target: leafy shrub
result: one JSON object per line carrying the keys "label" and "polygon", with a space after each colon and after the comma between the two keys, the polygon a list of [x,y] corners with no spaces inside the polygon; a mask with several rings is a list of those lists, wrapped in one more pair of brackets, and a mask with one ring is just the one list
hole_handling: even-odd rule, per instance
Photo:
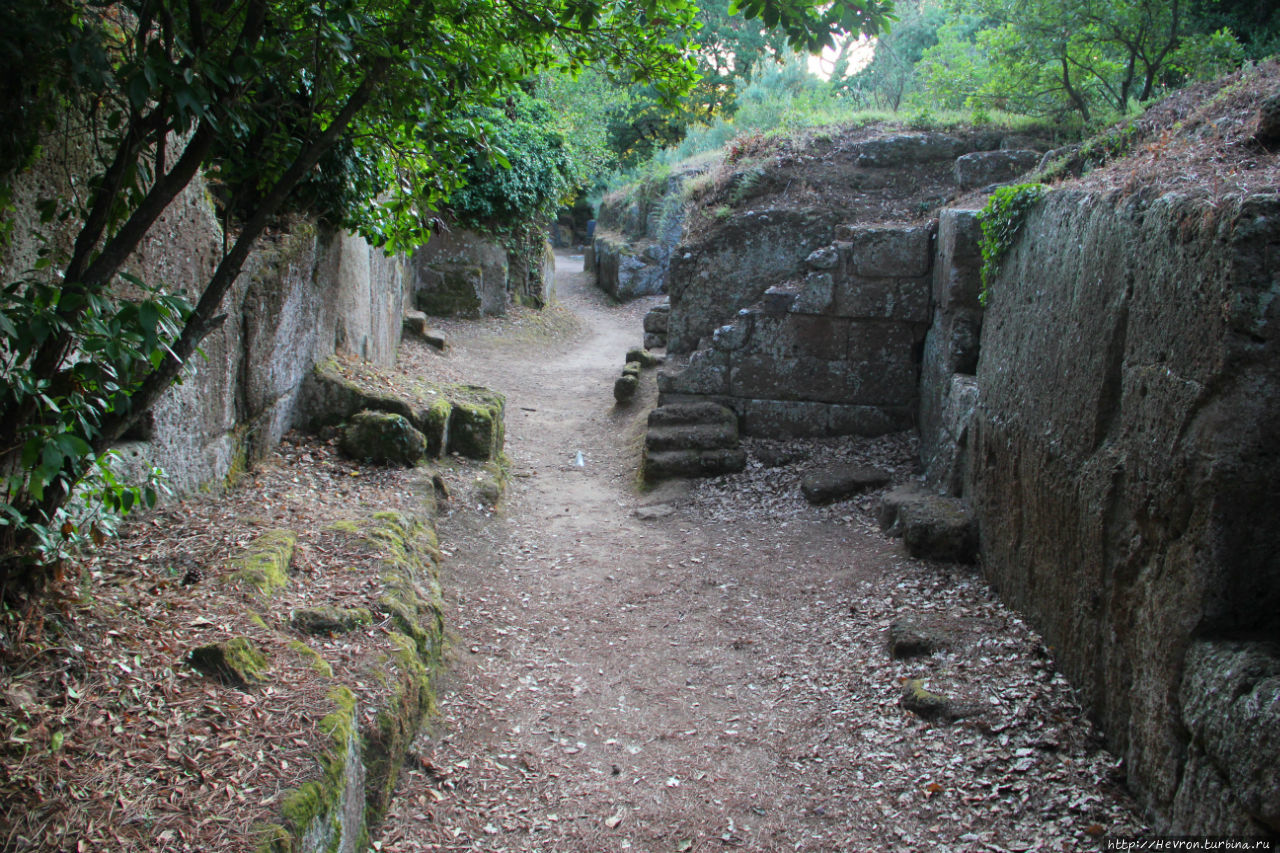
{"label": "leafy shrub", "polygon": [[[0,402],[15,412],[38,407],[44,416],[6,425],[4,438],[22,449],[10,468],[0,471],[0,554],[29,559],[32,566],[56,564],[85,542],[99,542],[113,533],[116,521],[137,507],[154,505],[161,473],[155,470],[146,484],[134,485],[118,481],[108,453],[95,453],[92,445],[104,416],[130,407],[130,397],[146,368],[163,360],[191,308],[184,297],[148,288],[131,276],[123,277],[144,295],[138,300],[115,301],[100,295],[78,295],[45,282],[29,280],[14,282],[0,291],[0,375],[5,376]],[[64,322],[55,311],[70,298],[86,300],[74,330],[80,350],[64,373],[51,381],[39,372],[34,355],[50,334]],[[29,543],[29,553],[17,548],[18,543]],[[81,500],[67,501],[74,493]]]}
{"label": "leafy shrub", "polygon": [[553,128],[553,120],[546,104],[518,90],[508,99],[504,109],[489,107],[475,110],[469,115],[483,132],[489,151],[477,153],[464,162],[466,184],[451,195],[450,205],[459,223],[496,231],[508,230],[518,225],[549,217],[558,205],[568,200],[573,188],[573,165],[563,136]]}

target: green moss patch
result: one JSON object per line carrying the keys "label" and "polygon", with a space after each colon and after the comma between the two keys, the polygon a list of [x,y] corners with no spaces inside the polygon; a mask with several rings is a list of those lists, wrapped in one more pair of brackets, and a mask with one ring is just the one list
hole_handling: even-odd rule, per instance
{"label": "green moss patch", "polygon": [[191,651],[188,659],[193,666],[208,676],[218,678],[234,686],[245,687],[265,680],[269,664],[267,657],[252,641],[244,637],[235,637],[224,642],[199,646]]}
{"label": "green moss patch", "polygon": [[289,648],[307,661],[310,667],[325,678],[333,678],[333,672],[331,664],[322,656],[309,646],[297,640],[289,642]]}
{"label": "green moss patch", "polygon": [[313,607],[303,608],[294,611],[290,618],[290,624],[294,629],[306,634],[319,636],[345,633],[372,624],[373,616],[367,608],[343,608],[327,605]]}
{"label": "green moss patch", "polygon": [[288,584],[288,571],[293,559],[297,543],[297,535],[291,531],[278,529],[265,532],[246,548],[245,552],[233,561],[231,578],[256,590],[262,596],[270,596]]}

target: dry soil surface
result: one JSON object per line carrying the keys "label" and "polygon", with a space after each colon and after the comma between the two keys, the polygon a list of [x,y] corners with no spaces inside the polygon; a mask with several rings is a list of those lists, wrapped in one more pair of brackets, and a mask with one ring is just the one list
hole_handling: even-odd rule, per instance
{"label": "dry soil surface", "polygon": [[[453,643],[436,726],[420,739],[397,802],[374,846],[383,851],[598,851],[1075,850],[1096,845],[1096,836],[1140,832],[1142,825],[1116,781],[1117,763],[1100,745],[1037,637],[998,602],[972,569],[915,562],[875,529],[859,504],[813,511],[789,500],[796,472],[755,463],[735,480],[642,493],[635,480],[643,415],[655,396],[650,374],[641,401],[616,409],[610,393],[626,349],[640,338],[640,318],[652,300],[616,307],[589,285],[579,257],[559,256],[558,311],[574,315],[557,339],[513,333],[509,324],[449,324],[451,366],[464,365],[468,378],[508,394],[508,443],[513,475],[501,508],[494,514],[459,494],[440,524]],[[982,709],[953,725],[930,723],[899,707],[903,680],[911,676]],[[892,660],[885,647],[888,624],[904,616],[923,621],[949,635],[950,647],[923,658]],[[813,460],[859,452],[857,441],[800,447]],[[780,494],[783,510],[759,495]]]}

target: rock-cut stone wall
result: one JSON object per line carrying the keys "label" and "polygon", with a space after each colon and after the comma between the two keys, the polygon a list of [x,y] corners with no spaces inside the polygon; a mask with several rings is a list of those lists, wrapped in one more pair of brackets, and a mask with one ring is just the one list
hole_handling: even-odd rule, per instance
{"label": "rock-cut stone wall", "polygon": [[[357,236],[318,228],[307,221],[294,221],[289,230],[261,239],[221,305],[225,320],[203,342],[182,383],[168,390],[141,424],[117,447],[125,477],[139,478],[154,465],[165,469],[168,486],[178,495],[221,484],[272,449],[286,430],[306,423],[304,388],[315,364],[338,351],[382,365],[394,365],[408,296],[403,258],[387,256]],[[222,248],[222,233],[203,181],[199,176],[167,207],[127,267],[142,280],[185,292],[193,301],[215,268]],[[15,238],[0,256],[0,275],[13,282],[33,263],[42,229],[33,211],[37,198],[70,193],[67,177],[82,169],[87,156],[82,150],[63,157],[59,145],[39,165],[15,179]],[[68,242],[67,233],[53,235],[54,244]]]}
{"label": "rock-cut stone wall", "polygon": [[[387,256],[358,236],[295,222],[291,231],[261,240],[221,307],[227,318],[204,342],[183,383],[170,389],[154,407],[147,424],[117,448],[133,477],[155,465],[166,471],[169,487],[179,494],[221,484],[270,452],[286,431],[308,422],[306,386],[316,363],[339,351],[387,367],[395,363],[408,296],[403,258]],[[135,265],[144,280],[185,281],[198,288],[211,272],[221,237],[200,185],[194,185],[166,211]]]}
{"label": "rock-cut stone wall", "polygon": [[684,172],[666,178],[661,193],[628,192],[624,190],[606,197],[599,211],[595,238],[584,260],[585,271],[594,273],[597,286],[618,300],[626,300],[665,292],[673,254],[680,241],[687,211],[683,200],[683,185],[692,173]]}
{"label": "rock-cut stone wall", "polygon": [[1177,832],[1280,834],[1280,432],[1280,195],[1213,200],[1059,189],[1034,211],[994,283],[983,322],[964,486],[980,524],[984,570],[1005,599],[1032,618],[1100,721],[1111,746],[1123,755],[1130,786],[1164,828]]}
{"label": "rock-cut stone wall", "polygon": [[541,308],[554,299],[554,253],[544,237],[520,241],[514,237],[505,240],[496,236],[462,228],[443,228],[434,233],[428,243],[415,251],[412,260],[412,299],[417,308],[430,315],[476,317],[504,314],[511,302]]}

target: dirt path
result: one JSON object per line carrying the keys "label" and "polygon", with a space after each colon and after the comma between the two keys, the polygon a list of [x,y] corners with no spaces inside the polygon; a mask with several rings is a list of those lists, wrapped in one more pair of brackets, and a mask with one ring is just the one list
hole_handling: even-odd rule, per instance
{"label": "dirt path", "polygon": [[[613,307],[577,272],[582,260],[559,257],[558,300],[582,322],[558,344],[454,328],[453,360],[474,381],[508,394],[508,445],[514,476],[496,516],[459,498],[440,525],[454,642],[436,730],[420,739],[417,757],[377,843],[380,850],[556,851],[853,850],[1076,850],[1097,834],[1131,832],[1139,826],[1112,779],[1116,762],[1100,750],[1036,638],[969,571],[909,561],[851,505],[844,524],[818,512],[780,517],[744,506],[739,517],[708,513],[681,495],[641,496],[634,483],[645,402],[617,411],[610,393],[626,348],[638,342],[644,303]],[[983,716],[955,725],[932,725],[899,708],[900,681],[910,676],[985,706]],[[892,661],[884,646],[888,623],[907,614],[949,632],[952,648],[912,661]],[[754,488],[786,487],[788,474],[754,467]],[[675,511],[654,521],[637,518],[636,506],[659,501]]]}

